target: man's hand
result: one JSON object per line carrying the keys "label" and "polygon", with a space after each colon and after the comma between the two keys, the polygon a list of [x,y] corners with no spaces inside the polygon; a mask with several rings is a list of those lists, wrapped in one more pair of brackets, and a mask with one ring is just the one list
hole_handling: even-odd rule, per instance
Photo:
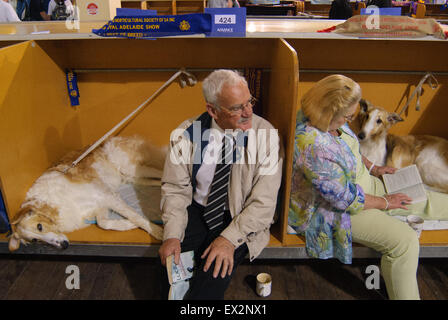
{"label": "man's hand", "polygon": [[179,264],[180,255],[181,249],[180,240],[175,238],[171,238],[164,241],[159,249],[159,254],[161,261],[162,265],[165,266],[167,257],[174,254],[174,258],[175,264]]}
{"label": "man's hand", "polygon": [[226,274],[231,275],[233,269],[234,259],[234,255],[235,247],[230,241],[223,237],[219,236],[212,242],[204,252],[201,257],[203,259],[208,255],[203,271],[207,272],[214,260],[215,262],[215,266],[213,274],[213,277],[216,278],[221,270],[221,277],[224,278]]}

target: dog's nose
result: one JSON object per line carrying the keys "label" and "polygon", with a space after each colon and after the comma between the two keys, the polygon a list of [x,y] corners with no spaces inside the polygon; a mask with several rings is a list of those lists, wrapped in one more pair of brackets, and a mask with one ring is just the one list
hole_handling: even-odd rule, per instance
{"label": "dog's nose", "polygon": [[64,250],[68,248],[69,244],[69,242],[67,241],[63,241],[61,244],[61,248],[64,249]]}
{"label": "dog's nose", "polygon": [[363,140],[365,137],[366,136],[364,132],[360,132],[358,135],[358,138],[361,140]]}

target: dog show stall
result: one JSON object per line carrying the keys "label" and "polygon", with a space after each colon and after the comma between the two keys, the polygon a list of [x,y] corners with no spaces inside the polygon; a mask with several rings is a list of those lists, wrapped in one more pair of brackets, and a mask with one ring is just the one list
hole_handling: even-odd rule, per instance
{"label": "dog show stall", "polygon": [[[331,74],[342,74],[351,78],[360,84],[364,99],[391,112],[400,113],[404,121],[393,125],[389,132],[396,135],[419,134],[432,135],[448,139],[448,128],[445,120],[448,115],[448,65],[445,60],[448,53],[448,43],[444,41],[415,39],[359,39],[347,37],[346,39],[310,39],[286,38],[287,42],[297,51],[300,64],[299,101],[304,93],[319,80]],[[421,256],[448,256],[448,230],[428,230],[423,232],[420,239],[421,247]],[[304,243],[297,236],[288,234],[284,239],[284,245],[291,246],[296,246]],[[414,92],[420,81],[430,72],[434,78],[428,77],[422,86],[422,93],[419,99],[420,108],[416,108],[418,95]],[[361,247],[354,247],[354,257],[359,256],[356,253]]]}
{"label": "dog show stall", "polygon": [[[160,146],[168,144],[171,131],[184,120],[205,111],[205,105],[200,84],[207,74],[217,68],[261,71],[260,93],[260,114],[272,123],[279,131],[286,153],[276,221],[272,228],[270,245],[261,253],[260,258],[286,259],[307,257],[303,239],[288,232],[288,207],[291,181],[295,118],[301,96],[317,81],[329,74],[340,73],[352,78],[360,84],[365,99],[390,111],[400,112],[418,83],[427,72],[431,72],[439,84],[433,90],[426,82],[422,87],[419,112],[415,108],[416,98],[410,101],[409,108],[401,115],[405,121],[394,126],[391,132],[399,135],[421,133],[435,135],[448,139],[448,130],[446,125],[448,93],[448,42],[428,37],[416,39],[362,39],[336,34],[315,32],[335,25],[336,21],[322,21],[267,19],[247,19],[247,38],[205,38],[201,36],[160,38],[156,40],[102,39],[86,31],[87,25],[81,26],[77,33],[72,30],[67,34],[52,32],[46,35],[16,34],[0,36],[0,83],[0,142],[2,153],[0,160],[0,185],[9,218],[13,219],[33,181],[68,151],[85,148],[96,141],[150,96],[181,67],[197,76],[198,82],[195,86],[182,88],[176,83],[172,84],[130,122],[117,133],[121,136],[138,134]],[[160,243],[142,230],[119,231],[103,230],[94,225],[68,234],[70,245],[65,251],[37,243],[21,246],[15,253],[156,257]],[[422,257],[448,257],[448,230],[424,231],[420,239]],[[79,106],[71,107],[65,77],[66,68],[78,73]],[[354,258],[376,257],[380,255],[368,248],[354,245]],[[8,253],[8,237],[4,233],[0,238],[0,252]],[[51,29],[51,25],[37,24],[37,30]]]}
{"label": "dog show stall", "polygon": [[[65,40],[26,41],[0,49],[2,79],[0,144],[5,152],[0,161],[1,188],[8,215],[11,222],[32,183],[49,167],[69,151],[83,149],[96,141],[150,96],[179,69],[183,68],[195,75],[199,83],[195,86],[182,88],[176,83],[172,84],[130,122],[119,130],[119,136],[139,135],[160,146],[169,144],[170,134],[182,121],[205,111],[205,102],[202,96],[201,81],[215,68],[247,69],[254,68],[262,71],[262,114],[278,129],[283,140],[290,145],[297,97],[298,71],[296,52],[282,39],[214,39],[188,38],[164,38],[151,41],[125,39]],[[54,252],[59,254],[106,255],[155,255],[160,242],[151,237],[144,230],[118,231],[103,230],[94,225],[68,234],[70,245],[68,249],[59,251],[37,243],[19,247],[18,252],[37,253]],[[67,89],[65,69],[72,69],[78,74],[79,106],[71,107]],[[279,243],[284,232],[281,228],[285,214],[280,212],[274,238]],[[280,208],[286,208],[287,198],[282,195]],[[6,249],[6,236],[2,235],[2,248]],[[288,162],[292,161],[288,151]],[[161,203],[154,203],[155,208]]]}

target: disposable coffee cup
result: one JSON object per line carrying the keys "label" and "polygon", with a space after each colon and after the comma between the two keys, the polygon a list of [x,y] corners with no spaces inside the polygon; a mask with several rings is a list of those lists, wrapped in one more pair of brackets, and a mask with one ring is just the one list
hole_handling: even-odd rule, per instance
{"label": "disposable coffee cup", "polygon": [[267,273],[259,273],[256,278],[257,281],[256,286],[256,291],[258,295],[262,297],[266,297],[270,295],[271,294],[272,280],[271,276]]}
{"label": "disposable coffee cup", "polygon": [[419,238],[420,238],[423,227],[424,219],[418,216],[414,215],[410,215],[408,216],[407,217],[407,222],[410,227],[415,230]]}

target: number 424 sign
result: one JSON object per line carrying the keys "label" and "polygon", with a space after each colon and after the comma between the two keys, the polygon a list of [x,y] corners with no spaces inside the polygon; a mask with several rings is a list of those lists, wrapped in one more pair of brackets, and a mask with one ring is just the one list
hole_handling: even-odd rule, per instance
{"label": "number 424 sign", "polygon": [[212,15],[212,31],[206,36],[213,37],[246,37],[246,8],[242,8],[205,8],[205,13],[208,13]]}

